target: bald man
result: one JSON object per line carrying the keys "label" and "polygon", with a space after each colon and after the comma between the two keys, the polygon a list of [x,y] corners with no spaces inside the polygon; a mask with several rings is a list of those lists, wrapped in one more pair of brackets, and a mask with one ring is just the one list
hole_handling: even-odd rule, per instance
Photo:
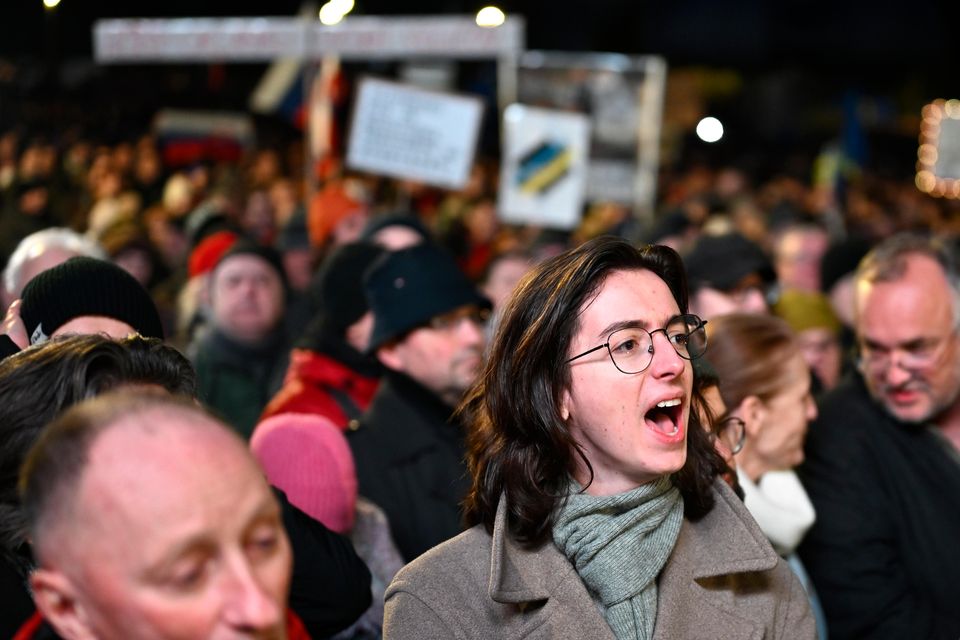
{"label": "bald man", "polygon": [[30,576],[35,599],[42,616],[62,638],[110,640],[116,638],[186,639],[240,637],[281,639],[307,637],[301,622],[287,608],[292,556],[278,503],[244,443],[226,427],[191,404],[147,392],[135,394],[107,394],[71,409],[50,425],[28,456],[21,478],[21,491],[39,568]]}

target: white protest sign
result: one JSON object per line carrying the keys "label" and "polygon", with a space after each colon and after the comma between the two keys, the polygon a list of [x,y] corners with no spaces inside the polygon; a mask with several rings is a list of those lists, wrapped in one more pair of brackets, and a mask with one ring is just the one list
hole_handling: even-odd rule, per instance
{"label": "white protest sign", "polygon": [[461,188],[466,184],[474,157],[483,108],[480,98],[425,90],[389,81],[369,78],[362,81],[358,90],[350,126],[346,161],[349,167],[391,177],[414,180],[450,189]]}
{"label": "white protest sign", "polygon": [[511,224],[525,224],[564,229],[573,229],[581,218],[587,170],[587,160],[590,142],[590,127],[588,117],[582,114],[530,107],[514,103],[506,109],[504,115],[504,149],[502,157],[498,207],[501,220]]}

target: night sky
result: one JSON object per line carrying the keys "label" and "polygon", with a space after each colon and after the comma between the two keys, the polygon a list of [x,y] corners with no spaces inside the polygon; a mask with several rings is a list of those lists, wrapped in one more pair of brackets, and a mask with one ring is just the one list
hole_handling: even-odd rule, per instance
{"label": "night sky", "polygon": [[[656,2],[641,0],[515,0],[498,4],[506,11],[526,17],[528,48],[571,51],[608,51],[665,56],[671,69],[697,68],[731,70],[738,79],[741,91],[707,106],[747,133],[741,139],[764,144],[799,145],[814,137],[810,148],[838,129],[843,101],[853,95],[872,111],[882,139],[885,129],[896,128],[898,118],[915,115],[923,103],[934,98],[959,97],[955,30],[960,23],[960,3],[801,0],[672,0]],[[189,98],[208,108],[236,108],[263,72],[264,65],[229,65],[217,71],[229,81],[220,92],[209,92],[212,71],[204,66],[96,68],[91,62],[91,27],[97,18],[136,17],[189,17],[201,9],[205,16],[295,15],[302,2],[289,0],[214,2],[173,0],[120,3],[91,0],[63,0],[55,12],[45,12],[41,0],[7,0],[0,13],[0,125],[24,116],[9,105],[13,102],[69,95],[71,103],[45,115],[39,102],[26,113],[68,120],[95,112],[99,118],[147,113],[159,94],[190,107]],[[471,15],[485,3],[454,0],[423,2],[388,0],[356,0],[355,15],[440,14]],[[14,65],[20,74],[17,83],[2,87],[5,62]],[[903,147],[914,144],[915,135]]]}

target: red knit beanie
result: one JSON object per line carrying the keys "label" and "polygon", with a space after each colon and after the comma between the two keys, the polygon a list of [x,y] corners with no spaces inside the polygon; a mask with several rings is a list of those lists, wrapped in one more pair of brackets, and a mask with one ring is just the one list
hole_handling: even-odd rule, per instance
{"label": "red knit beanie", "polygon": [[190,278],[207,273],[213,269],[227,251],[231,248],[238,238],[237,232],[222,230],[209,235],[198,244],[191,253],[188,260],[188,273]]}

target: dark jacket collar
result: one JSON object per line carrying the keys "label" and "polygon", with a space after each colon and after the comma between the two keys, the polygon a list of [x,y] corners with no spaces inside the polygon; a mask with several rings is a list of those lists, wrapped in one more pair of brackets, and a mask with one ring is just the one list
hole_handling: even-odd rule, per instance
{"label": "dark jacket collar", "polygon": [[360,429],[374,430],[382,452],[388,460],[405,459],[425,449],[437,446],[438,439],[450,443],[461,443],[463,438],[462,427],[452,419],[453,409],[432,392],[408,376],[392,370],[387,369],[367,412],[361,420]]}
{"label": "dark jacket collar", "polygon": [[278,328],[263,339],[255,343],[243,343],[234,339],[217,329],[213,329],[205,340],[204,350],[216,359],[220,361],[241,365],[246,364],[251,365],[257,362],[273,362],[279,357],[284,349],[285,342],[285,335],[282,329]]}

